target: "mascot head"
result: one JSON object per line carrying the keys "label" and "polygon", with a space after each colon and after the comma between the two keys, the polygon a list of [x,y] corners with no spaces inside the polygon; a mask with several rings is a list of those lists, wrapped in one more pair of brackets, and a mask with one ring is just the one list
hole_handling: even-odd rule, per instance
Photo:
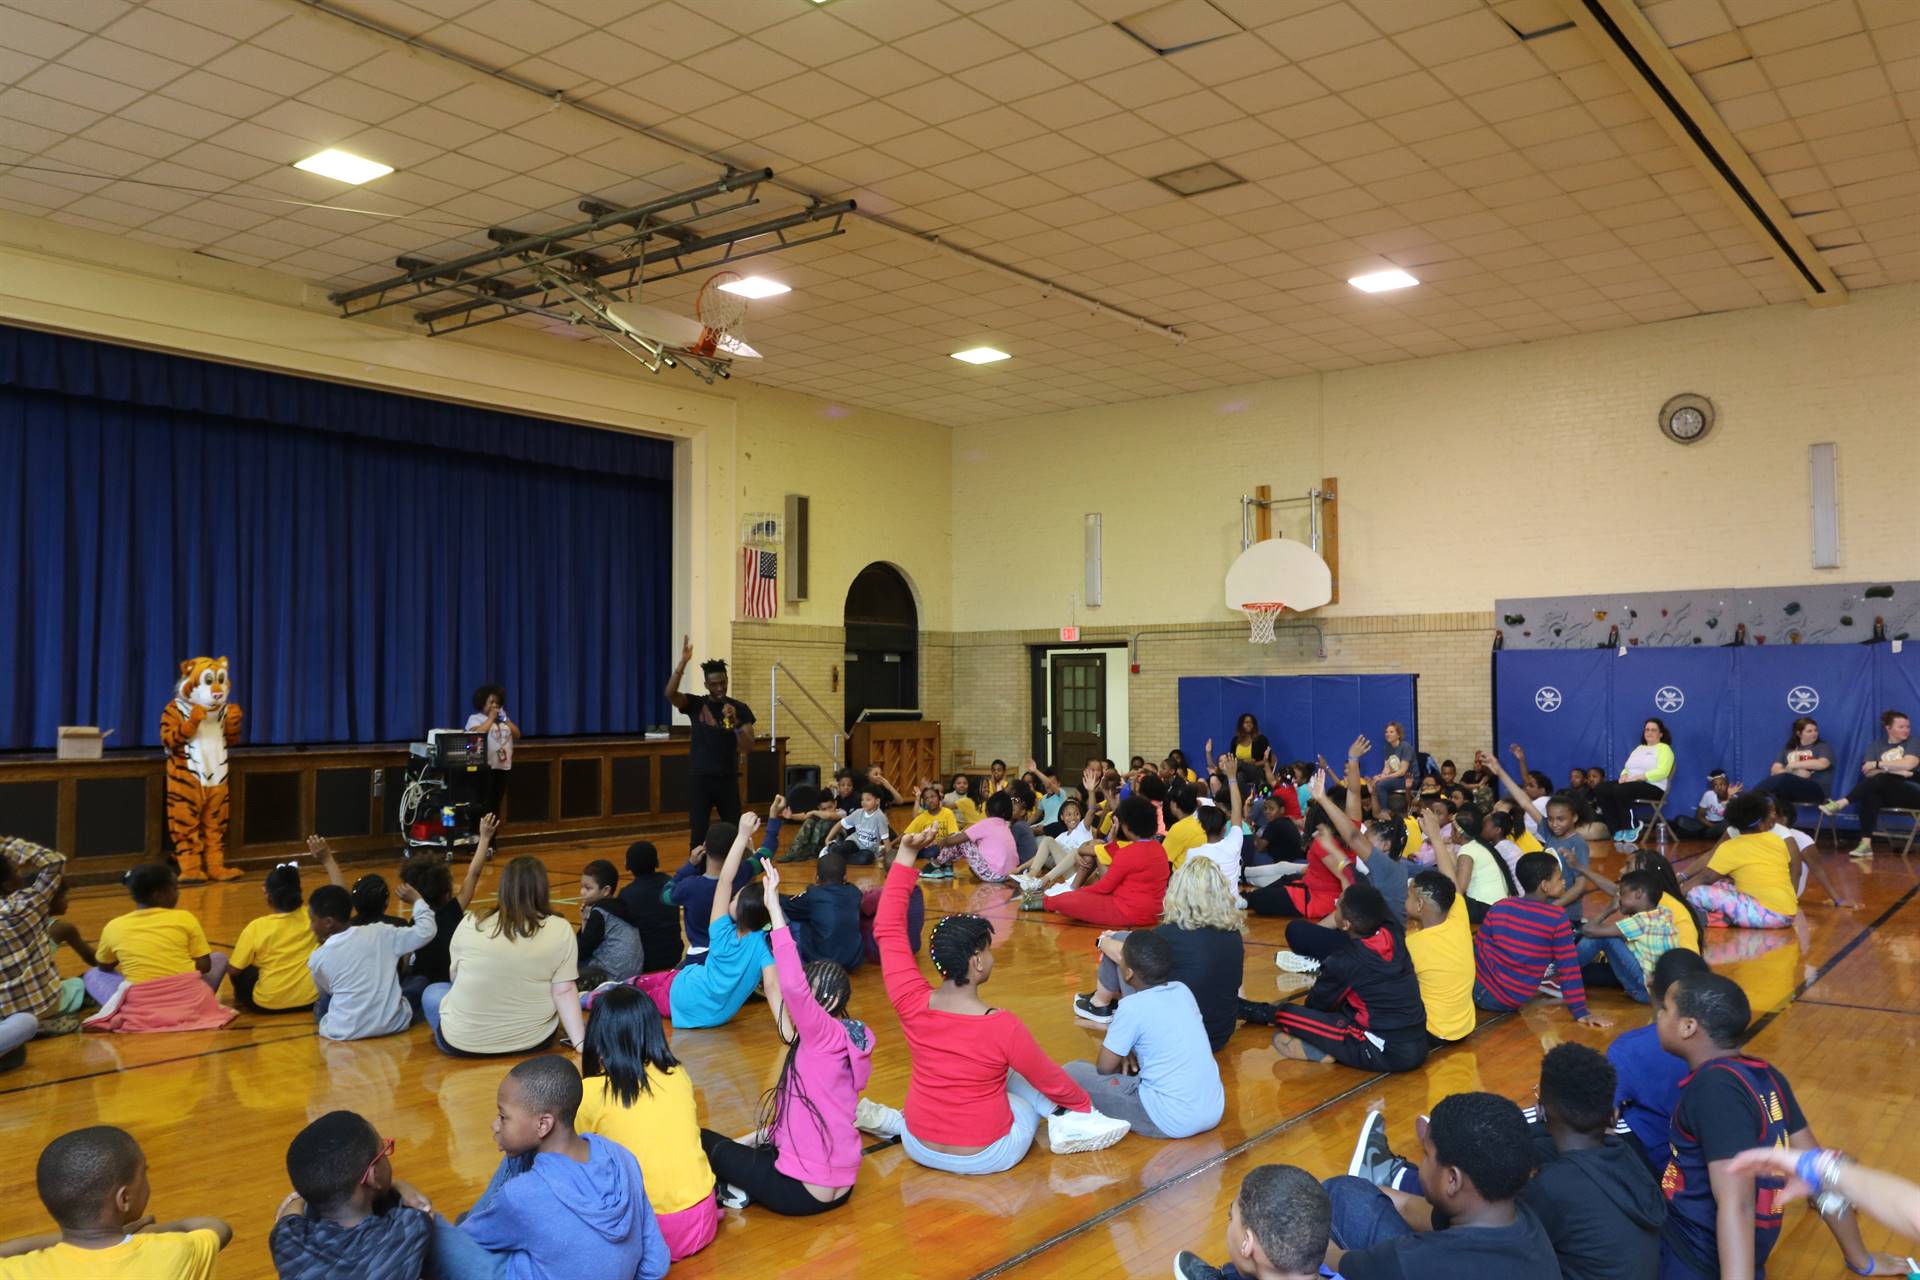
{"label": "mascot head", "polygon": [[176,689],[177,698],[211,710],[224,706],[230,693],[230,677],[227,658],[199,657],[180,663],[181,678]]}

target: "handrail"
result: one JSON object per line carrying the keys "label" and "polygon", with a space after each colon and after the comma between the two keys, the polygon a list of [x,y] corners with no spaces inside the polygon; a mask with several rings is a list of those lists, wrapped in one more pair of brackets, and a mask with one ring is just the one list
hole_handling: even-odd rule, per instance
{"label": "handrail", "polygon": [[[835,717],[790,669],[786,668],[781,660],[775,659],[770,666],[770,698],[773,734],[778,737],[779,710],[783,702],[778,691],[780,673],[784,672],[794,687],[805,696],[817,711],[833,724]],[[832,735],[833,742],[830,747],[796,714],[793,718],[817,745],[828,750],[833,770],[841,768],[840,747],[844,735],[836,730]]]}

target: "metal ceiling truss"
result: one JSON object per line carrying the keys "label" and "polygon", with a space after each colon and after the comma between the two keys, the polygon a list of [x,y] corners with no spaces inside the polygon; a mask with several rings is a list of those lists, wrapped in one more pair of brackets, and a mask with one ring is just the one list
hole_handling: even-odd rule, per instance
{"label": "metal ceiling truss", "polygon": [[578,204],[588,220],[550,232],[533,234],[500,227],[487,231],[495,246],[440,263],[406,255],[395,260],[400,275],[329,296],[349,318],[396,306],[415,305],[415,318],[435,337],[526,313],[590,327],[652,370],[684,362],[706,382],[727,376],[727,360],[681,356],[616,324],[605,314],[607,305],[636,299],[645,284],[721,267],[843,234],[844,220],[856,207],[853,201],[824,202],[749,224],[702,232],[700,224],[758,205],[758,187],[773,175],[766,169],[730,173],[714,182],[634,206],[618,208],[587,198]]}

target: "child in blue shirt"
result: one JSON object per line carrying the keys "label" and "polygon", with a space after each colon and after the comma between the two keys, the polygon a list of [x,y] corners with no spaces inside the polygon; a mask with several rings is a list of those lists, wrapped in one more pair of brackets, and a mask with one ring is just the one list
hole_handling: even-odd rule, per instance
{"label": "child in blue shirt", "polygon": [[717,896],[730,903],[742,882],[741,876],[750,881],[758,874],[758,863],[738,871],[726,880],[724,895],[719,892],[722,883],[721,868],[739,829],[731,823],[714,823],[708,830],[703,844],[695,847],[688,862],[677,871],[667,890],[667,901],[681,908],[687,943],[687,963],[697,963],[709,947],[708,932],[712,906]]}
{"label": "child in blue shirt", "polygon": [[[1621,1120],[1632,1133],[1641,1152],[1657,1176],[1664,1172],[1670,1156],[1669,1133],[1671,1114],[1689,1069],[1685,1061],[1661,1048],[1654,1022],[1617,1036],[1605,1052],[1616,1073],[1615,1104]],[[1660,956],[1647,983],[1652,1006],[1656,1011],[1662,1006],[1667,988],[1685,976],[1710,971],[1707,962],[1695,951],[1675,946]]]}
{"label": "child in blue shirt", "polygon": [[462,1231],[491,1253],[504,1256],[504,1280],[591,1280],[600,1276],[658,1280],[668,1274],[669,1252],[645,1192],[637,1160],[623,1146],[595,1135],[580,1136],[573,1127],[583,1093],[580,1073],[567,1058],[547,1054],[517,1064],[499,1086],[494,1134],[504,1157],[485,1193],[459,1224]]}
{"label": "child in blue shirt", "polygon": [[1168,981],[1174,959],[1171,943],[1157,931],[1138,929],[1129,932],[1122,947],[1121,977],[1128,992],[1115,1008],[1096,1064],[1084,1060],[1067,1063],[1064,1071],[1087,1092],[1095,1109],[1112,1118],[1127,1120],[1135,1132],[1150,1138],[1185,1138],[1211,1129],[1219,1123],[1224,1109],[1224,1090],[1202,1017],[1192,994],[1184,984]]}

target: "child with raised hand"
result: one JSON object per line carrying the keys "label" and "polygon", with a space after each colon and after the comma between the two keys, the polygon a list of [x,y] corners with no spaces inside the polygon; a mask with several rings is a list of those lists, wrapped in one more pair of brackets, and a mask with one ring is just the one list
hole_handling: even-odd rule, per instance
{"label": "child with raised hand", "polygon": [[936,784],[930,782],[922,785],[917,794],[917,811],[906,827],[907,835],[932,828],[939,838],[951,837],[959,831],[959,823],[953,810],[944,804],[942,793]]}
{"label": "child with raised hand", "polygon": [[316,888],[307,901],[310,926],[320,945],[306,958],[318,997],[314,1006],[320,1037],[340,1041],[395,1034],[407,1029],[416,1016],[403,992],[398,974],[399,963],[434,939],[437,929],[434,909],[403,878],[399,892],[403,902],[411,905],[411,924],[404,929],[385,923],[353,925],[351,895],[338,882]]}
{"label": "child with raised hand", "polygon": [[[874,1036],[866,1024],[845,1015],[852,988],[845,968],[830,960],[803,961],[782,910],[788,900],[770,891],[771,942],[782,1000],[779,1030],[789,1047],[776,1083],[763,1100],[760,1124],[753,1141],[742,1143],[706,1129],[699,1136],[720,1183],[722,1202],[733,1208],[757,1203],[785,1216],[812,1216],[838,1207],[850,1198],[862,1158],[862,1141],[854,1122],[860,1092],[870,1077]],[[769,890],[778,887],[778,873],[768,870]]]}
{"label": "child with raised hand", "polygon": [[[1531,831],[1545,851],[1550,851],[1560,860],[1567,888],[1561,900],[1570,921],[1577,923],[1583,918],[1585,885],[1581,878],[1591,864],[1588,842],[1579,834],[1581,803],[1577,797],[1564,793],[1543,797],[1546,779],[1538,773],[1528,773],[1524,785],[1507,772],[1493,752],[1484,752],[1477,757],[1492,776],[1496,777],[1518,807],[1525,828]],[[1525,770],[1525,753],[1517,743],[1509,748]]]}
{"label": "child with raised hand", "polygon": [[[753,881],[738,890],[730,900],[714,895],[707,922],[709,949],[702,963],[685,965],[671,975],[644,975],[639,985],[658,1001],[664,998],[676,1029],[717,1027],[732,1019],[757,987],[764,995],[777,1019],[781,1001],[766,935],[768,920],[765,884]],[[757,814],[743,813],[738,830],[718,872],[717,884],[732,884],[758,825]]]}
{"label": "child with raised hand", "polygon": [[959,1174],[993,1174],[1014,1167],[1027,1153],[1042,1116],[1047,1118],[1050,1145],[1055,1154],[1103,1149],[1120,1140],[1130,1126],[1095,1112],[1085,1092],[1040,1049],[1019,1017],[984,1003],[978,989],[993,974],[992,925],[977,914],[955,914],[940,920],[927,945],[942,984],[934,988],[921,974],[906,941],[906,903],[920,876],[913,860],[933,842],[924,831],[904,839],[890,866],[875,924],[885,985],[911,1050],[911,1072],[904,1112],[861,1098],[855,1123],[864,1130],[901,1138],[907,1156],[922,1166]]}
{"label": "child with raised hand", "polygon": [[1403,860],[1408,835],[1406,825],[1395,815],[1381,812],[1363,822],[1360,760],[1372,745],[1363,734],[1350,745],[1343,782],[1344,804],[1336,807],[1322,789],[1317,789],[1314,800],[1341,838],[1347,852],[1352,854],[1364,879],[1380,892],[1394,921],[1404,927],[1406,890],[1412,866]]}
{"label": "child with raised hand", "polygon": [[798,896],[777,899],[772,890],[778,879],[769,875],[767,904],[776,928],[782,915],[773,911],[776,904],[786,917],[804,963],[826,959],[852,972],[866,960],[861,923],[862,890],[847,883],[845,861],[836,851],[828,850],[817,859],[815,883]]}
{"label": "child with raised hand", "polygon": [[459,1222],[460,1229],[490,1253],[501,1256],[504,1275],[515,1280],[659,1280],[669,1271],[669,1250],[650,1204],[637,1160],[625,1147],[602,1136],[578,1134],[574,1126],[583,1095],[582,1077],[570,1061],[554,1054],[521,1061],[498,1086],[493,1134],[504,1157],[479,1201]]}
{"label": "child with raised hand", "polygon": [[229,975],[237,1004],[258,1013],[302,1012],[310,1010],[318,997],[307,964],[307,958],[319,944],[306,914],[299,870],[296,863],[281,863],[265,877],[264,894],[271,913],[251,920],[241,931],[231,957]]}
{"label": "child with raised hand", "polygon": [[411,1280],[424,1274],[458,1280],[485,1273],[495,1265],[492,1257],[432,1210],[427,1198],[415,1187],[393,1176],[393,1140],[383,1141],[371,1123],[354,1111],[338,1110],[323,1115],[302,1129],[287,1146],[286,1167],[293,1191],[281,1202],[269,1238],[269,1249],[280,1280],[330,1280],[334,1277],[376,1277],[380,1280]]}
{"label": "child with raised hand", "polygon": [[219,1253],[231,1240],[232,1229],[220,1219],[205,1216],[158,1224],[147,1212],[151,1192],[147,1162],[136,1140],[124,1130],[110,1126],[96,1126],[65,1133],[45,1146],[35,1167],[38,1196],[60,1231],[0,1243],[0,1276],[8,1280],[213,1280]]}
{"label": "child with raised hand", "polygon": [[1175,959],[1171,943],[1156,930],[1129,931],[1121,948],[1120,979],[1128,993],[1111,1015],[1097,1061],[1078,1060],[1065,1065],[1065,1073],[1087,1091],[1095,1108],[1104,1115],[1127,1121],[1134,1132],[1150,1138],[1178,1139],[1217,1127],[1224,1111],[1224,1091],[1199,1008],[1187,985],[1169,980]]}
{"label": "child with raised hand", "polygon": [[1045,910],[1073,919],[1110,928],[1150,927],[1160,916],[1171,869],[1163,847],[1154,837],[1156,820],[1152,803],[1137,794],[1121,802],[1118,812],[1119,840],[1110,847],[1111,862],[1105,873],[1088,885],[1099,854],[1090,846],[1084,846],[1076,856],[1075,889],[1046,897],[1039,903]]}
{"label": "child with raised hand", "polygon": [[640,935],[623,902],[617,897],[618,873],[611,862],[599,858],[583,867],[580,883],[582,924],[578,937],[578,965],[583,970],[589,965],[597,967],[609,981],[622,982],[645,971],[644,954]]}
{"label": "child with raised hand", "polygon": [[757,831],[758,815],[743,815],[742,826],[718,821],[709,826],[703,842],[690,848],[689,861],[676,872],[666,891],[668,901],[680,908],[686,940],[686,961],[690,964],[701,963],[710,944],[709,927],[715,902],[731,903],[740,885],[757,875],[757,863],[750,868],[736,859],[731,876],[722,880],[722,869],[747,817],[751,817]]}
{"label": "child with raised hand", "polygon": [[178,877],[168,865],[155,863],[135,867],[126,880],[137,909],[107,921],[95,948],[97,963],[85,976],[86,991],[103,1007],[83,1024],[89,1030],[140,1032],[213,1029],[227,1025],[239,1011],[219,1004],[215,994],[229,967],[228,957],[212,953],[198,919],[178,906]]}
{"label": "child with raised hand", "polygon": [[1513,871],[1500,856],[1477,839],[1483,824],[1481,814],[1469,805],[1457,809],[1451,832],[1443,829],[1435,810],[1431,808],[1422,811],[1422,824],[1428,843],[1435,851],[1435,868],[1455,883],[1457,889],[1466,899],[1470,921],[1477,926],[1484,921],[1493,905],[1520,893]]}
{"label": "child with raised hand", "polygon": [[583,1093],[575,1124],[577,1133],[605,1136],[630,1151],[639,1163],[660,1230],[674,1261],[696,1254],[714,1239],[719,1221],[714,1174],[702,1146],[695,1089],[688,1072],[672,1052],[661,1015],[649,996],[629,986],[609,988],[594,1004],[582,1057]]}

